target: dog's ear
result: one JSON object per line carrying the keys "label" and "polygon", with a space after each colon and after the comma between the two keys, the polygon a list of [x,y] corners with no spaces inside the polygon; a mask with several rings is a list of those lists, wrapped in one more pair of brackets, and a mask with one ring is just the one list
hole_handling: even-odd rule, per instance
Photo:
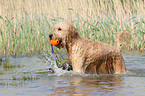
{"label": "dog's ear", "polygon": [[71,46],[73,43],[74,40],[75,42],[75,39],[79,38],[79,34],[77,30],[72,26],[71,25],[68,31],[69,32],[66,38],[66,43],[67,47]]}
{"label": "dog's ear", "polygon": [[69,34],[70,38],[68,39],[73,39],[77,38],[78,34],[79,36],[77,29],[76,31],[75,27],[71,26],[69,30]]}

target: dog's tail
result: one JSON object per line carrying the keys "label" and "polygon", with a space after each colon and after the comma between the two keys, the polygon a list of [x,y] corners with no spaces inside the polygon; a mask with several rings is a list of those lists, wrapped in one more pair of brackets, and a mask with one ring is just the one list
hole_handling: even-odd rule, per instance
{"label": "dog's tail", "polygon": [[122,47],[125,45],[129,45],[128,44],[130,40],[130,36],[128,31],[126,30],[124,30],[120,33],[119,33],[116,39],[115,45],[118,50],[118,51],[122,51]]}

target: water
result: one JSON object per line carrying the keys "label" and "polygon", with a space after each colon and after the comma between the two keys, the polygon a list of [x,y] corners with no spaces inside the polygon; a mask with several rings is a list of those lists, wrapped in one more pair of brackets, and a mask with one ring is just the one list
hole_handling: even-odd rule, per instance
{"label": "water", "polygon": [[[84,75],[71,71],[67,71],[59,69],[58,68],[58,72],[53,74],[49,72],[48,68],[49,70],[48,64],[47,64],[41,60],[43,59],[38,58],[38,56],[26,57],[17,58],[11,57],[10,58],[8,63],[13,64],[19,64],[23,65],[22,67],[18,68],[10,68],[6,70],[5,71],[2,67],[0,70],[4,70],[0,73],[0,79],[1,83],[5,81],[5,85],[1,84],[0,87],[0,96],[74,96],[72,95],[79,96],[130,96],[144,96],[145,94],[145,55],[132,55],[128,53],[127,54],[123,54],[125,61],[126,68],[130,71],[134,73],[135,74],[125,75],[109,75],[105,74],[97,75]],[[21,77],[26,76],[33,77],[30,79],[25,80]],[[13,76],[18,79],[17,80],[13,80]]]}

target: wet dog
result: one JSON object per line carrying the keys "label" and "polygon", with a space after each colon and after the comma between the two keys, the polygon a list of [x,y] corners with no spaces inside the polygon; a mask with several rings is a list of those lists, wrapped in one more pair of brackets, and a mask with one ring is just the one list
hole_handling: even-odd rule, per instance
{"label": "wet dog", "polygon": [[83,74],[97,74],[101,73],[110,74],[123,74],[127,72],[128,72],[125,67],[124,61],[123,57],[121,53],[121,40],[124,41],[129,41],[129,36],[130,38],[128,31],[122,31],[118,36],[116,40],[116,45],[114,46],[109,45],[105,43],[97,41],[95,42],[87,39],[79,35],[79,34],[75,27],[69,23],[65,22],[61,22],[57,24],[56,24],[54,28],[54,32],[49,35],[49,39],[57,39],[59,40],[59,44],[55,47],[61,48],[65,47],[67,50],[69,57],[71,63],[73,68],[73,71],[82,73]]}

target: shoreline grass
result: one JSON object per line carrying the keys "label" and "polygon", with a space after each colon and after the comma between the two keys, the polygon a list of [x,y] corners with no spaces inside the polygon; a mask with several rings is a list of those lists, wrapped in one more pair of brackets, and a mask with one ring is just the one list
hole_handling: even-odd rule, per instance
{"label": "shoreline grass", "polygon": [[114,45],[117,34],[122,30],[128,30],[131,36],[130,44],[127,50],[137,51],[144,54],[145,52],[145,1],[143,0],[86,0],[73,0],[75,1],[69,0],[29,0],[1,0],[0,7],[0,56],[17,55],[32,55],[36,53],[46,52],[44,51],[50,50],[50,44],[48,40],[48,34],[53,31],[53,25],[59,21],[65,20],[73,24],[78,30],[80,34],[94,41],[98,40],[109,44]]}

